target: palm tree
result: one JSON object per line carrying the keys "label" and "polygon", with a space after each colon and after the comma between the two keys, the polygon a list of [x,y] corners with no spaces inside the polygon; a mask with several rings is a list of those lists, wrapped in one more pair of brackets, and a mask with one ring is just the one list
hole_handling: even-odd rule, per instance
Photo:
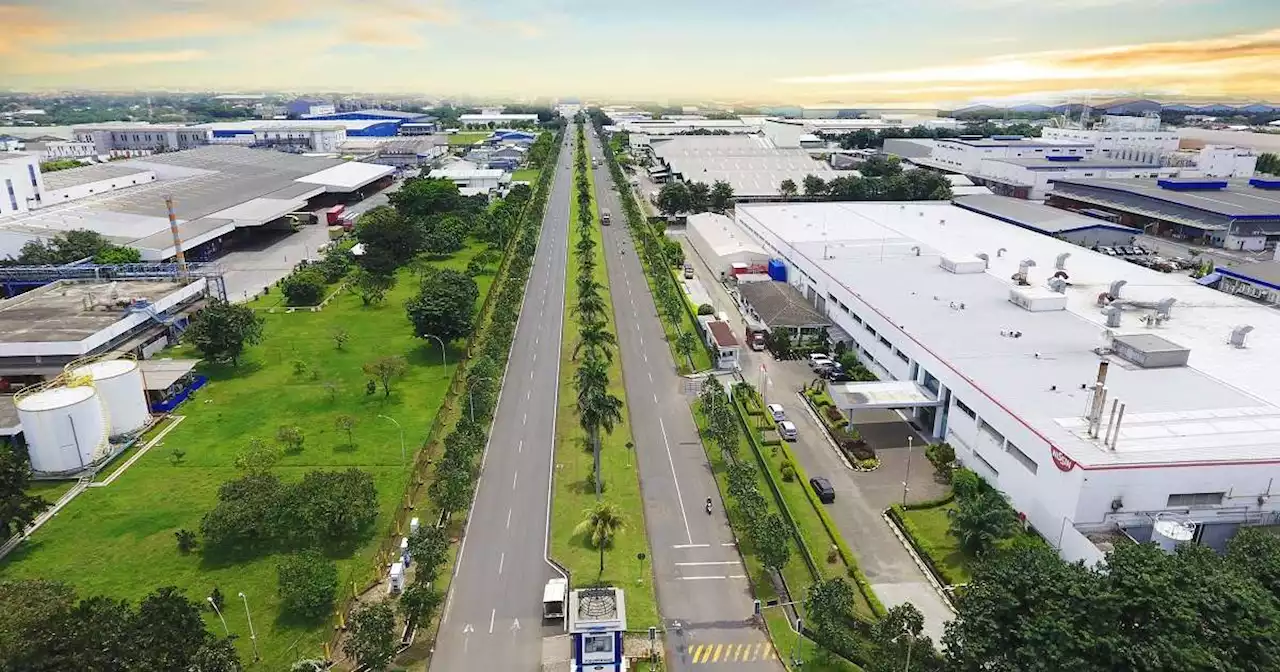
{"label": "palm tree", "polygon": [[608,391],[607,366],[603,358],[593,350],[588,350],[575,375],[575,384],[577,388],[577,407],[580,425],[588,435],[588,440],[593,452],[595,486],[597,498],[601,493],[600,454],[601,450],[600,429],[611,434],[617,423],[622,422],[621,411],[624,403],[619,398]]}
{"label": "palm tree", "polygon": [[580,275],[575,280],[578,293],[579,296],[590,294],[597,293],[605,287],[596,281],[593,276],[586,276]]}
{"label": "palm tree", "polygon": [[1013,510],[1004,499],[1004,495],[997,492],[990,492],[979,496],[963,499],[957,499],[957,506],[949,512],[950,520],[949,531],[959,541],[961,548],[975,557],[983,554],[989,550],[1000,540],[1009,536],[1016,529],[1017,519]]}
{"label": "palm tree", "polygon": [[602,577],[604,566],[604,551],[606,547],[611,545],[616,536],[626,528],[626,523],[618,506],[612,502],[598,501],[592,506],[583,511],[584,518],[573,530],[573,535],[586,535],[588,544],[599,549],[599,573]]}
{"label": "palm tree", "polygon": [[585,348],[590,352],[600,352],[608,363],[612,361],[612,351],[610,346],[616,347],[618,342],[614,334],[607,330],[605,322],[596,320],[583,323],[579,330],[579,341],[574,350],[571,359],[576,360],[580,351]]}
{"label": "palm tree", "polygon": [[578,297],[577,303],[572,311],[583,322],[590,321],[603,318],[606,309],[606,305],[602,296],[597,291],[592,293],[582,294]]}

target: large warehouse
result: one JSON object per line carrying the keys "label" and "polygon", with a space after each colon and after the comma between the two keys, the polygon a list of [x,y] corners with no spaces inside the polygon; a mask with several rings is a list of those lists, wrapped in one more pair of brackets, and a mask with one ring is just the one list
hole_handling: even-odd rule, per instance
{"label": "large warehouse", "polygon": [[712,270],[720,274],[722,278],[730,274],[763,273],[768,260],[767,254],[751,235],[740,229],[731,217],[715,213],[702,213],[688,216],[686,236],[694,250]]}
{"label": "large warehouse", "polygon": [[673,179],[710,184],[723,180],[731,185],[738,200],[771,199],[779,196],[779,185],[787,178],[800,185],[808,174],[828,180],[839,175],[827,165],[812,159],[806,149],[778,149],[766,137],[755,135],[732,135],[728,136],[674,136],[652,139],[651,152]]}
{"label": "large warehouse", "polygon": [[1058,209],[1023,199],[994,195],[965,195],[954,198],[952,202],[958,207],[985,215],[1004,222],[1046,235],[1053,236],[1084,247],[1094,248],[1102,246],[1131,245],[1143,231],[1101,219]]}
{"label": "large warehouse", "polygon": [[1137,228],[1150,229],[1152,233],[1233,250],[1258,251],[1280,240],[1280,178],[1257,177],[1249,180],[1232,180],[1205,178],[1171,178],[1156,180],[1122,179],[1065,179],[1055,182],[1048,199],[1048,204],[1071,210],[1094,209],[1118,215],[1120,223]]}
{"label": "large warehouse", "polygon": [[[0,220],[0,258],[17,255],[28,240],[49,238],[59,232],[83,228],[97,231],[115,243],[138,248],[144,261],[163,260],[176,255],[164,197],[172,195],[184,250],[199,258],[201,245],[212,244],[236,229],[258,227],[279,221],[292,212],[306,210],[311,200],[345,198],[394,173],[394,167],[229,146],[206,146],[191,150],[161,154],[110,163],[112,175],[105,175],[103,165],[59,171],[48,176],[43,207]],[[49,195],[76,195],[54,202]],[[123,180],[114,174],[133,169]]]}
{"label": "large warehouse", "polygon": [[1163,274],[947,204],[861,203],[739,204],[735,218],[785,264],[790,281],[854,340],[857,353],[886,381],[901,381],[904,395],[926,396],[912,412],[918,423],[955,447],[959,459],[1009,496],[1012,504],[1066,559],[1096,562],[1104,556],[1086,535],[1121,528],[1142,542],[1152,537],[1154,522],[1168,521],[1203,543],[1219,548],[1242,524],[1277,523],[1280,503],[1271,499],[1280,477],[1280,315],[1272,309],[1200,286],[1187,276]]}

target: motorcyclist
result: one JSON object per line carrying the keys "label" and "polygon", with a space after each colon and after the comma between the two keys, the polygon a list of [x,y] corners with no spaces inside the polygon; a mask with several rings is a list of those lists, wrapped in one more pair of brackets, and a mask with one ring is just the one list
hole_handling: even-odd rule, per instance
{"label": "motorcyclist", "polygon": [[708,497],[705,504],[707,513],[711,515],[712,509],[712,498]]}

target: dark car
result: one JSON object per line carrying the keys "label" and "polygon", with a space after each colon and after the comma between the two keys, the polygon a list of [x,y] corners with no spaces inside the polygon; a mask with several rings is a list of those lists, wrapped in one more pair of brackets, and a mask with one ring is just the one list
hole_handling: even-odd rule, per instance
{"label": "dark car", "polygon": [[835,490],[829,481],[824,477],[813,477],[809,480],[811,486],[821,502],[829,504],[834,502],[835,496]]}

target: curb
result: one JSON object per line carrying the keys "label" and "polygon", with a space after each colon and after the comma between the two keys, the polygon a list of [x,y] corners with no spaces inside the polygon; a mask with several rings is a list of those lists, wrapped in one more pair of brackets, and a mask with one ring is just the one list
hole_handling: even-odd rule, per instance
{"label": "curb", "polygon": [[944,604],[953,614],[957,612],[949,593],[940,583],[934,574],[919,556],[915,549],[899,527],[888,514],[887,508],[880,515],[909,554],[930,585],[942,600]]}
{"label": "curb", "polygon": [[831,437],[824,424],[814,411],[809,402],[801,392],[797,392],[797,397],[799,397],[803,406],[810,417],[821,430],[823,437],[844,465],[849,471],[859,472],[860,470],[855,469],[845,456]]}

